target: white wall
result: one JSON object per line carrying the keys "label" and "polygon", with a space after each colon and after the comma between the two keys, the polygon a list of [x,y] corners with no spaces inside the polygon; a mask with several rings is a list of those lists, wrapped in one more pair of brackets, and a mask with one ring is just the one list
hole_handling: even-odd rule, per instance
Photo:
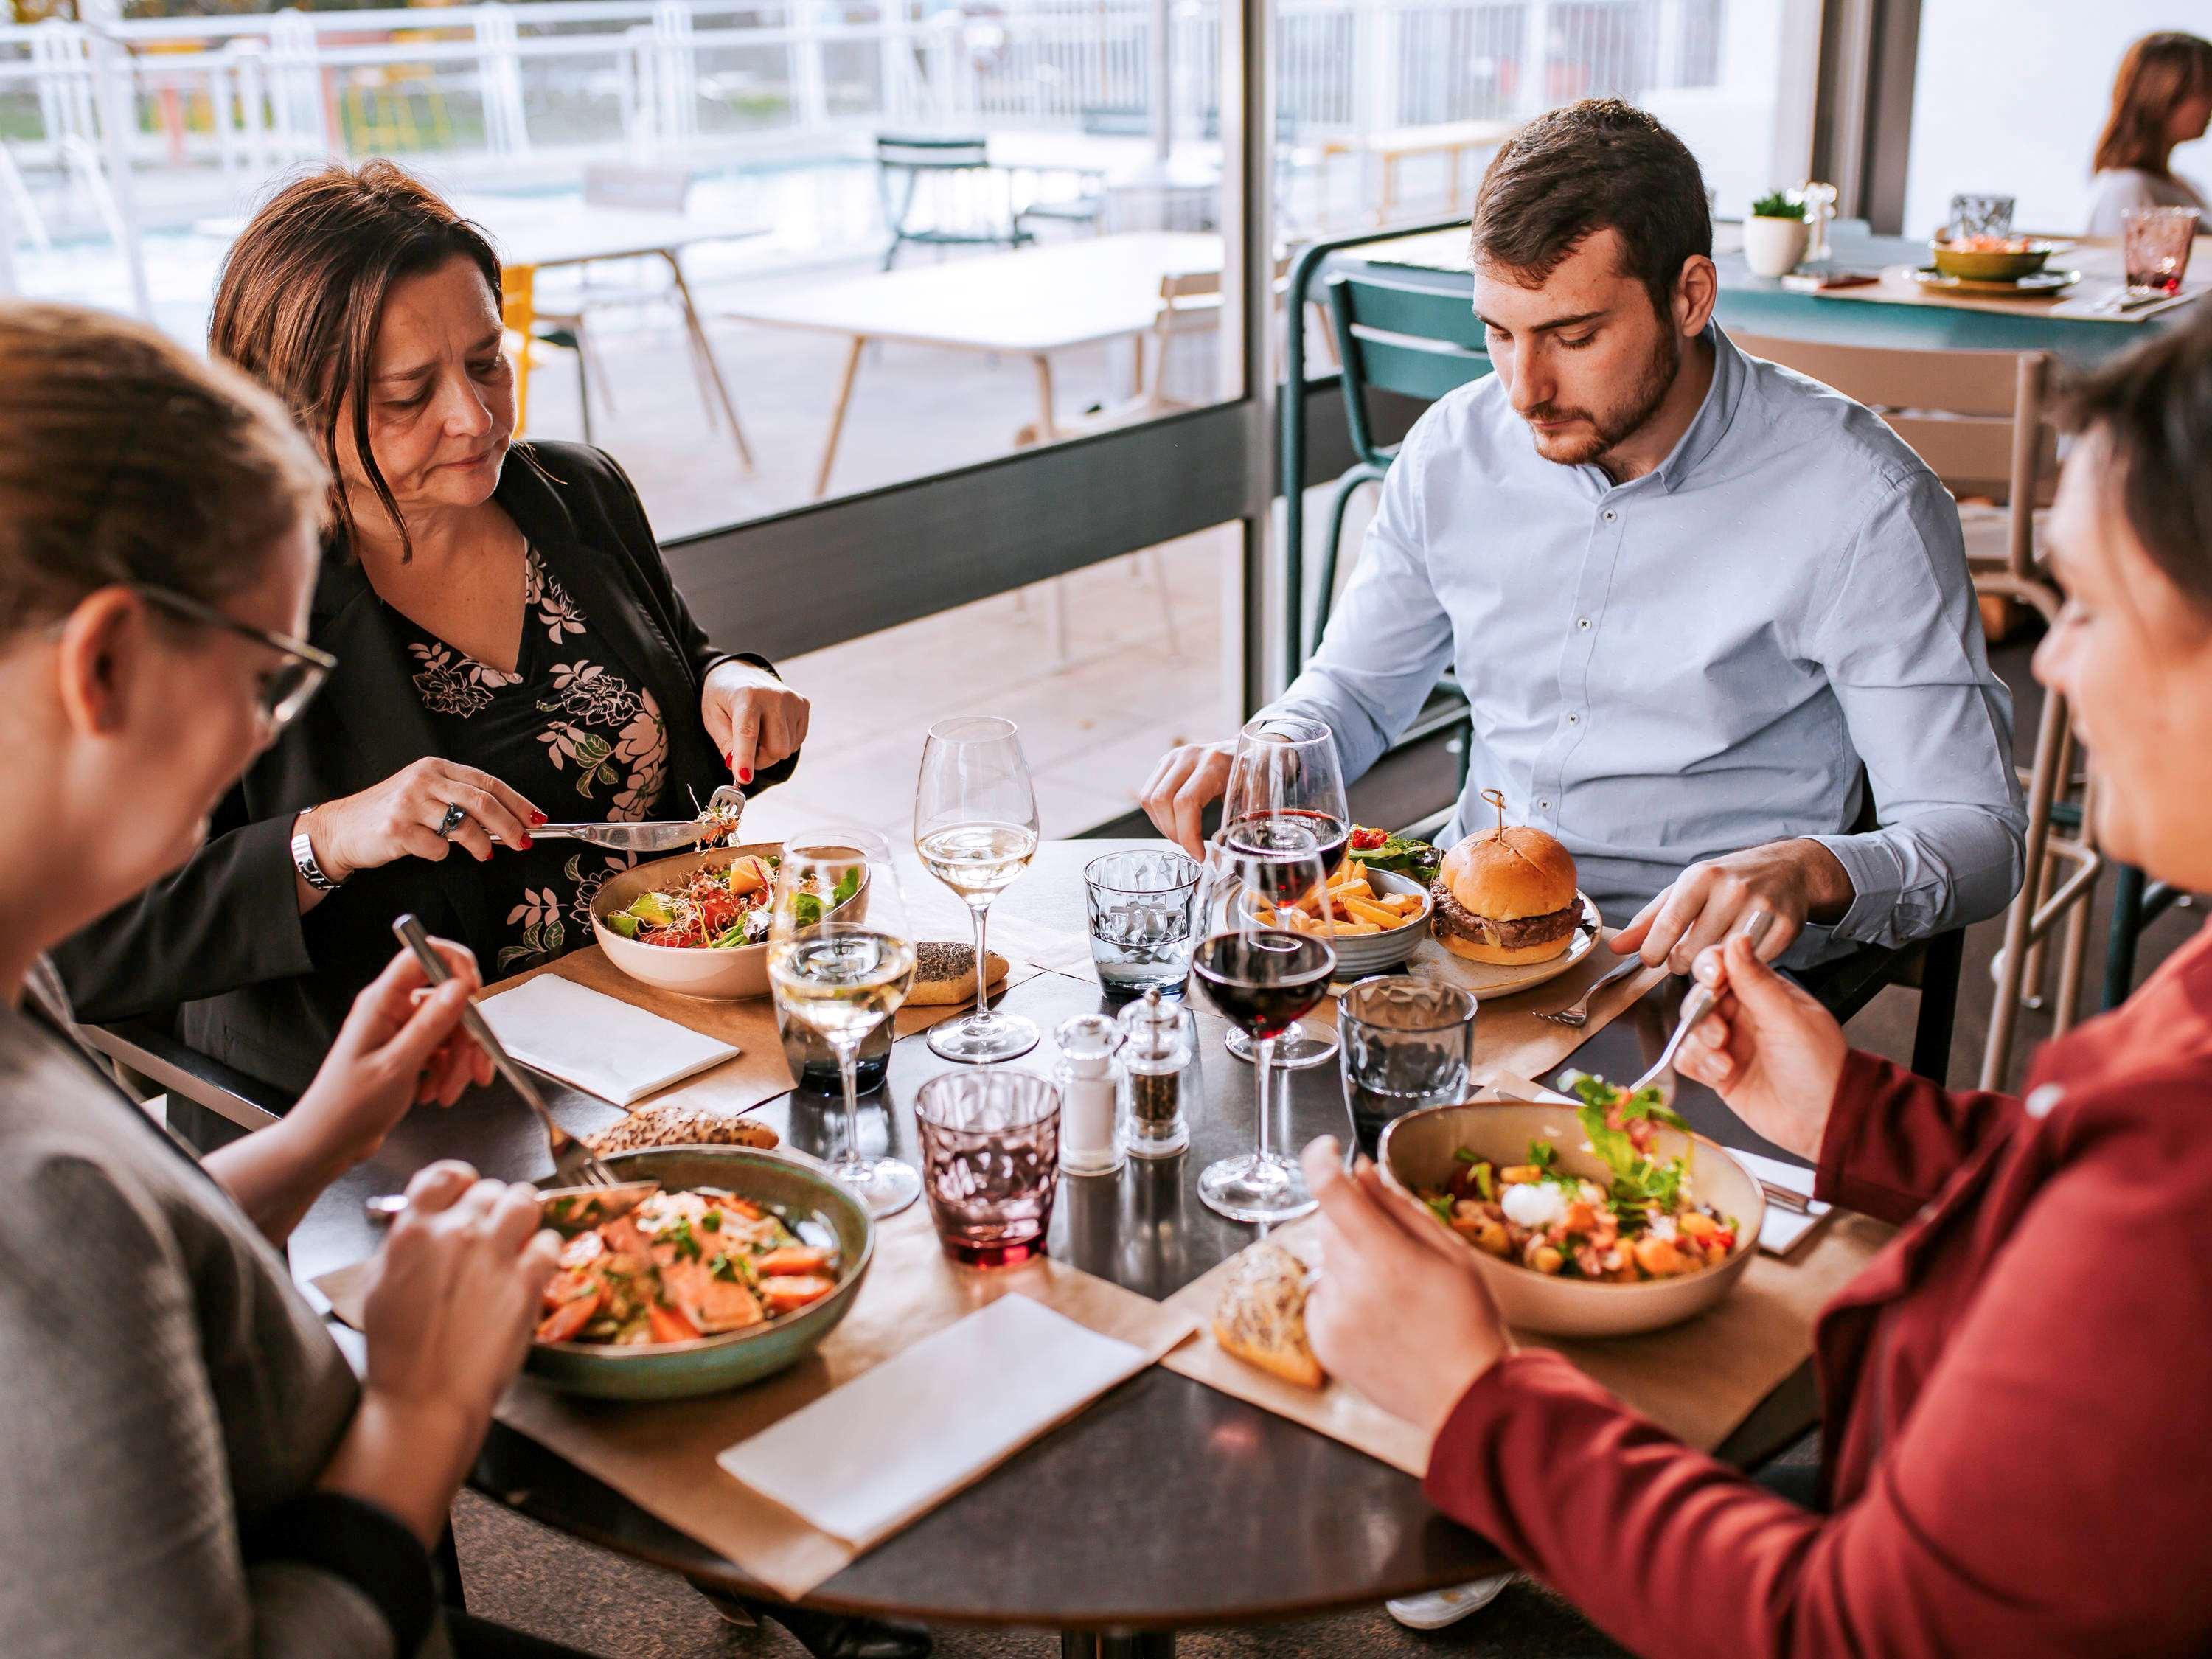
{"label": "white wall", "polygon": [[[2087,216],[2089,161],[2109,101],[2113,75],[2127,44],[2146,33],[2169,28],[2212,34],[2212,4],[2206,0],[1923,0],[1904,232],[1925,235],[1942,225],[1954,191],[1996,191],[2017,197],[2015,224],[2024,228],[2077,234]],[[2174,168],[2201,183],[2212,182],[2212,145],[2198,142],[2175,151]]]}

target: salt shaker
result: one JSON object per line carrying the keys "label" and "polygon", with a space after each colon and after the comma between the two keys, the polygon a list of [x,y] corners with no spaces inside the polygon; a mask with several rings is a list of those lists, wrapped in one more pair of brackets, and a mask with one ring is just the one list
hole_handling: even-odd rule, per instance
{"label": "salt shaker", "polygon": [[1121,1167],[1125,1156],[1117,1127],[1117,1082],[1115,1051],[1121,1038],[1114,1020],[1102,1014],[1071,1017],[1057,1026],[1054,1036],[1062,1054],[1052,1074],[1061,1097],[1060,1166],[1064,1173],[1083,1175],[1109,1173]]}
{"label": "salt shaker", "polygon": [[1122,1090],[1130,1155],[1141,1158],[1165,1158],[1182,1152],[1189,1143],[1189,1127],[1183,1108],[1186,1091],[1196,1086],[1197,1036],[1195,1018],[1182,1003],[1164,1001],[1155,988],[1125,1009],[1121,1017]]}

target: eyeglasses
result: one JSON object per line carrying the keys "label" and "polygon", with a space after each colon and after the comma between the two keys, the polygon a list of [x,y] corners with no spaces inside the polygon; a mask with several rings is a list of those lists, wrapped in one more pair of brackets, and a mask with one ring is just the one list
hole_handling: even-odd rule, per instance
{"label": "eyeglasses", "polygon": [[258,708],[273,732],[286,726],[312,699],[337,662],[337,658],[303,641],[252,625],[180,592],[158,586],[137,584],[131,589],[149,603],[185,619],[228,630],[276,652],[284,659],[258,690]]}

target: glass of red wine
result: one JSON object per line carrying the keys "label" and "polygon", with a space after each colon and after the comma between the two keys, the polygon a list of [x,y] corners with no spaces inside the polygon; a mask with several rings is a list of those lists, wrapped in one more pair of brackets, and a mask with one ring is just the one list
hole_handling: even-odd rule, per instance
{"label": "glass of red wine", "polygon": [[[1341,767],[1333,732],[1326,724],[1307,715],[1287,714],[1258,716],[1243,728],[1224,796],[1221,838],[1225,844],[1264,848],[1267,826],[1285,820],[1310,830],[1327,873],[1333,878],[1346,853],[1350,828]],[[1276,1064],[1291,1069],[1327,1063],[1337,1054],[1339,1043],[1332,1035],[1294,1024],[1276,1042]],[[1231,1033],[1226,1046],[1234,1057],[1249,1061],[1254,1059],[1251,1043],[1241,1030]]]}
{"label": "glass of red wine", "polygon": [[[1267,820],[1237,842],[1220,837],[1209,846],[1199,937],[1191,963],[1193,979],[1212,1005],[1249,1037],[1254,1048],[1255,1138],[1254,1152],[1213,1163],[1199,1176],[1199,1196],[1210,1208],[1238,1222],[1285,1221],[1310,1211],[1315,1203],[1297,1162],[1273,1146],[1273,1076],[1276,1043],[1325,994],[1336,964],[1328,933],[1327,860],[1315,830],[1294,817],[1281,816]],[[1319,927],[1295,927],[1277,908],[1297,904],[1322,920]]]}

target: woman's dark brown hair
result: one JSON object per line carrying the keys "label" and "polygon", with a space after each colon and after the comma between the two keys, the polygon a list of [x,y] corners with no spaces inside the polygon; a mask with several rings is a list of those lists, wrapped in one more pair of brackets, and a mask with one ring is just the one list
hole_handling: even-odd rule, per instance
{"label": "woman's dark brown hair", "polygon": [[2160,32],[2141,38],[2127,50],[2116,76],[2111,110],[2097,143],[2093,170],[2136,169],[2162,176],[2167,173],[2172,144],[2169,131],[2173,109],[2184,100],[2212,93],[2212,41],[2183,32]]}
{"label": "woman's dark brown hair", "polygon": [[210,605],[263,579],[272,549],[305,523],[319,527],[327,483],[325,471],[281,404],[237,371],[206,361],[149,327],[109,313],[60,305],[0,302],[0,644],[21,629],[64,617],[85,596],[106,586],[146,585],[172,589]]}
{"label": "woman's dark brown hair", "polygon": [[2204,614],[2212,617],[2212,313],[2185,328],[2164,335],[2101,366],[2072,387],[2064,407],[2072,426],[2106,444],[2109,482],[2135,538],[2160,571]]}
{"label": "woman's dark brown hair", "polygon": [[[422,183],[389,161],[377,160],[354,169],[332,164],[285,185],[255,216],[226,257],[210,325],[210,351],[245,370],[289,403],[337,476],[338,422],[344,416],[365,477],[411,554],[400,510],[371,453],[367,389],[384,304],[392,284],[465,257],[482,273],[497,307],[501,289],[500,261],[484,235]],[[342,486],[333,489],[333,514],[349,541],[357,528]]]}

